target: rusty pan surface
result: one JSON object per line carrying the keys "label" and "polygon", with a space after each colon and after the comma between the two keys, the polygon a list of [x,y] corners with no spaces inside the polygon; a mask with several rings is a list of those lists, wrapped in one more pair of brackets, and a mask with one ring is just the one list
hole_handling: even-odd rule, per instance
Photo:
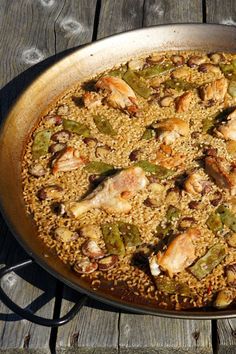
{"label": "rusty pan surface", "polygon": [[104,290],[93,291],[84,280],[79,278],[55,256],[44,257],[45,247],[37,236],[36,229],[32,219],[26,215],[22,193],[21,174],[21,160],[27,138],[36,125],[39,118],[56,99],[68,88],[74,85],[79,81],[88,79],[92,76],[112,67],[117,64],[125,62],[130,58],[153,51],[174,50],[205,50],[209,52],[220,51],[236,52],[236,27],[217,25],[186,24],[182,25],[165,25],[132,31],[113,36],[93,43],[76,51],[54,65],[46,71],[30,85],[20,97],[11,110],[1,129],[0,138],[0,202],[2,212],[11,230],[20,244],[36,262],[53,275],[69,286],[76,290],[100,301],[131,311],[169,317],[202,319],[200,318],[217,318],[236,317],[236,310],[203,310],[177,311],[160,309],[156,306],[121,299],[119,295],[112,294]]}

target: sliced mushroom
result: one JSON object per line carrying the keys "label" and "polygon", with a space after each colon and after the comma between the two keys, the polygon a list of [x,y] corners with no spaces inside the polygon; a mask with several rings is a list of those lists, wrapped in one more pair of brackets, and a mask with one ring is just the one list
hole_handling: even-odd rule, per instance
{"label": "sliced mushroom", "polygon": [[98,146],[95,151],[95,155],[97,158],[106,159],[109,152],[111,152],[111,148],[107,145],[102,145],[104,146]]}
{"label": "sliced mushroom", "polygon": [[226,239],[227,242],[229,246],[236,248],[236,233],[231,233],[233,234],[228,235]]}
{"label": "sliced mushroom", "polygon": [[59,153],[57,152],[61,151],[66,148],[66,144],[64,143],[57,143],[50,145],[49,150],[49,152],[54,154],[55,153]]}
{"label": "sliced mushroom", "polygon": [[165,59],[165,56],[164,58],[163,54],[158,53],[154,53],[152,54],[146,59],[147,63],[151,64],[155,64],[159,63],[158,64],[162,63]]}
{"label": "sliced mushroom", "polygon": [[143,67],[145,63],[144,59],[140,58],[142,59],[132,59],[132,60],[128,62],[128,68],[131,70],[138,71],[136,70],[141,70]]}
{"label": "sliced mushroom", "polygon": [[184,64],[185,60],[183,56],[181,55],[172,55],[171,58],[170,58],[174,65],[175,64],[176,66],[180,66]]}
{"label": "sliced mushroom", "polygon": [[163,83],[164,79],[163,76],[155,76],[157,77],[153,77],[150,81],[150,86],[154,88],[158,93],[159,95],[160,91],[160,87],[161,83]]}
{"label": "sliced mushroom", "polygon": [[83,141],[86,145],[92,149],[93,148],[97,146],[98,140],[96,138],[90,137],[86,137],[88,138],[84,138]]}
{"label": "sliced mushroom", "polygon": [[57,110],[57,114],[60,115],[67,115],[69,112],[69,106],[66,104],[62,104],[64,105],[60,105]]}
{"label": "sliced mushroom", "polygon": [[188,206],[189,208],[195,210],[196,208],[197,210],[200,205],[200,202],[196,201],[192,201],[190,202],[189,202]]}
{"label": "sliced mushroom", "polygon": [[222,193],[218,191],[214,194],[214,199],[211,200],[211,204],[214,206],[218,206],[222,199]]}
{"label": "sliced mushroom", "polygon": [[174,141],[182,136],[186,136],[189,132],[189,128],[188,123],[180,119],[176,118],[169,118],[153,124],[153,128],[157,130],[158,138],[161,142],[163,142],[168,145],[169,144],[173,143]]}
{"label": "sliced mushroom", "polygon": [[178,113],[182,113],[188,110],[193,96],[192,92],[188,91],[190,92],[186,92],[180,96],[175,99],[175,104],[177,114]]}
{"label": "sliced mushroom", "polygon": [[71,241],[75,239],[76,237],[75,233],[68,229],[69,228],[63,227],[59,227],[55,229],[54,233],[54,237],[59,240],[66,243]]}
{"label": "sliced mushroom", "polygon": [[220,68],[217,66],[213,64],[209,63],[203,63],[205,64],[201,64],[198,68],[198,71],[204,73],[220,74],[221,72]]}
{"label": "sliced mushroom", "polygon": [[228,86],[228,83],[226,79],[224,78],[222,78],[206,84],[204,85],[199,88],[199,92],[200,98],[204,101],[208,101],[212,100],[217,101],[223,101],[224,98],[226,94]]}
{"label": "sliced mushroom", "polygon": [[227,282],[228,286],[232,287],[236,287],[236,263],[232,264],[231,264],[226,267],[225,272],[226,270],[226,274]]}
{"label": "sliced mushroom", "polygon": [[82,253],[90,258],[94,259],[98,259],[104,257],[104,251],[100,248],[95,240],[87,240],[82,246]]}
{"label": "sliced mushroom", "polygon": [[53,212],[54,213],[60,216],[63,216],[65,213],[65,205],[62,203],[58,202],[54,202],[53,204],[52,202],[51,208]]}
{"label": "sliced mushroom", "polygon": [[86,225],[82,227],[79,230],[80,235],[83,237],[94,240],[98,240],[101,239],[102,235],[102,233],[100,227],[97,225]]}
{"label": "sliced mushroom", "polygon": [[164,201],[159,198],[153,197],[148,197],[143,201],[145,202],[143,202],[146,207],[155,208],[160,207],[163,202]]}
{"label": "sliced mushroom", "polygon": [[129,156],[130,161],[135,161],[139,160],[141,151],[141,149],[136,149],[132,151]]}
{"label": "sliced mushroom", "polygon": [[52,168],[53,174],[54,174],[58,172],[65,172],[69,171],[74,170],[84,165],[84,159],[80,157],[79,151],[71,147],[67,147],[61,151],[58,155],[52,162]]}
{"label": "sliced mushroom", "polygon": [[166,199],[165,197],[165,202],[167,205],[172,204],[178,204],[180,200],[181,196],[180,197],[180,192],[179,188],[175,187],[174,188],[170,188],[167,192]]}
{"label": "sliced mushroom", "polygon": [[188,66],[192,68],[194,68],[204,63],[206,59],[205,57],[199,56],[191,56],[187,62]]}
{"label": "sliced mushroom", "polygon": [[98,266],[99,265],[95,262],[90,261],[88,257],[86,257],[76,262],[73,267],[76,272],[82,274],[88,274],[93,272],[97,270]]}
{"label": "sliced mushroom", "polygon": [[190,228],[195,223],[195,219],[192,217],[184,217],[180,222],[180,224],[179,225],[182,230],[184,230]]}
{"label": "sliced mushroom", "polygon": [[218,292],[216,299],[214,303],[214,307],[215,307],[218,309],[222,309],[226,308],[231,304],[234,299],[234,293],[231,289],[227,289],[227,288]]}
{"label": "sliced mushroom", "polygon": [[165,96],[161,98],[160,101],[160,106],[163,107],[168,107],[172,104],[174,99],[173,98],[172,96]]}
{"label": "sliced mushroom", "polygon": [[95,107],[101,106],[102,104],[102,96],[99,94],[95,92],[85,92],[82,97],[84,104],[85,107],[89,109],[91,109]]}
{"label": "sliced mushroom", "polygon": [[54,114],[50,114],[46,116],[45,115],[44,120],[45,123],[48,127],[53,126],[57,126],[62,124],[63,120],[60,115]]}
{"label": "sliced mushroom", "polygon": [[157,261],[157,259],[156,255],[155,255],[148,257],[149,262],[149,266],[150,270],[151,273],[154,277],[159,275],[161,272],[159,265]]}
{"label": "sliced mushroom", "polygon": [[186,67],[182,67],[177,69],[172,72],[171,77],[173,79],[186,79],[190,77],[190,69],[189,69]]}
{"label": "sliced mushroom", "polygon": [[211,60],[214,64],[219,64],[219,63],[224,61],[225,59],[223,54],[221,53],[217,53],[217,52],[215,53],[211,53],[208,55]]}
{"label": "sliced mushroom", "polygon": [[104,271],[108,270],[112,268],[117,264],[119,259],[117,255],[111,255],[106,257],[105,257],[99,260],[98,264],[99,270]]}
{"label": "sliced mushroom", "polygon": [[224,138],[226,140],[231,140],[236,141],[236,108],[233,112],[228,115],[227,120],[227,121],[222,123],[217,129],[217,135]]}
{"label": "sliced mushroom", "polygon": [[61,131],[55,133],[51,136],[51,140],[52,140],[59,143],[67,142],[70,138],[71,134],[69,131],[65,130],[61,130]]}
{"label": "sliced mushroom", "polygon": [[29,172],[32,176],[39,177],[44,176],[46,173],[46,169],[39,163],[36,163],[32,164],[29,168]]}
{"label": "sliced mushroom", "polygon": [[64,190],[63,189],[63,188],[58,185],[51,185],[43,187],[39,190],[37,195],[40,200],[54,200],[62,198]]}

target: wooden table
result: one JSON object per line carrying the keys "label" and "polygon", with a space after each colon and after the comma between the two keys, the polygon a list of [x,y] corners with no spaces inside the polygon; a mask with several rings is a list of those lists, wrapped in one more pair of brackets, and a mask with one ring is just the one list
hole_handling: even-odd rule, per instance
{"label": "wooden table", "polygon": [[[65,54],[63,52],[111,34],[141,27],[166,23],[195,22],[221,23],[236,25],[236,0],[82,0],[0,0],[0,88],[0,104],[1,120],[6,114],[9,106],[26,85],[43,69]],[[129,314],[101,304],[91,300],[70,323],[58,329],[51,329],[35,325],[19,318],[0,303],[0,353],[91,353],[95,354],[120,353],[236,353],[236,320],[202,321],[166,319],[152,316]],[[66,312],[78,298],[78,294],[67,288],[49,275],[37,265],[22,271],[19,275],[11,274],[4,279],[4,289],[21,305],[43,316],[53,317]],[[0,225],[0,264],[10,264],[28,257],[16,242],[1,218]]]}

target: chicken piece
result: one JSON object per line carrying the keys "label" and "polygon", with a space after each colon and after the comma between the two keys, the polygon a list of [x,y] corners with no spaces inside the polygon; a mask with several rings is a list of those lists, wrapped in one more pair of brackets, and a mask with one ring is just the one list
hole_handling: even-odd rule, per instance
{"label": "chicken piece", "polygon": [[191,101],[191,100],[193,96],[192,92],[186,92],[180,96],[176,98],[175,103],[176,111],[177,113],[181,113],[187,111],[189,108]]}
{"label": "chicken piece", "polygon": [[182,136],[186,136],[189,132],[189,128],[188,123],[178,118],[169,118],[154,124],[153,123],[153,128],[157,130],[157,134],[160,141],[168,145],[172,143],[177,139]]}
{"label": "chicken piece", "polygon": [[210,185],[209,181],[203,179],[203,178],[199,173],[195,172],[195,173],[190,174],[185,181],[184,186],[185,190],[189,193],[193,195],[204,194],[206,190],[210,189]]}
{"label": "chicken piece", "polygon": [[209,83],[202,86],[199,89],[200,98],[204,101],[211,101],[209,100],[218,101],[223,101],[224,98],[226,94],[228,86],[228,83],[226,79],[225,78],[221,78]]}
{"label": "chicken piece", "polygon": [[80,157],[79,155],[79,151],[71,147],[66,147],[66,148],[62,150],[52,162],[52,170],[53,174],[57,173],[58,172],[65,172],[77,169],[78,168],[84,164],[85,162],[84,158]]}
{"label": "chicken piece", "polygon": [[209,156],[205,158],[205,169],[208,175],[213,178],[213,179],[218,187],[225,189],[229,189],[231,191],[231,195],[235,195],[236,193],[236,173],[235,169],[231,171],[227,171],[223,164],[223,160],[218,157],[215,157]]}
{"label": "chicken piece", "polygon": [[167,271],[170,277],[182,271],[193,263],[196,258],[195,251],[196,247],[194,243],[201,235],[199,230],[195,228],[190,228],[183,233],[179,235],[168,245],[167,249],[163,252],[159,251],[157,255],[157,262],[160,267],[165,271]]}
{"label": "chicken piece", "polygon": [[68,215],[73,217],[77,217],[91,209],[99,208],[111,213],[128,213],[131,209],[131,204],[126,200],[133,196],[136,192],[142,189],[147,185],[148,181],[142,168],[138,167],[131,167],[127,169],[120,172],[114,176],[107,179],[100,185],[90,194],[83,200],[79,202],[70,202],[65,205],[66,211]]}
{"label": "chicken piece", "polygon": [[226,140],[231,140],[236,141],[236,109],[231,113],[229,114],[227,118],[227,122],[222,123],[218,128],[217,131],[217,135],[224,138]]}
{"label": "chicken piece", "polygon": [[94,92],[84,92],[82,99],[83,97],[84,106],[89,109],[100,106],[102,103],[102,98],[98,93]]}
{"label": "chicken piece", "polygon": [[158,165],[162,166],[168,169],[172,169],[183,170],[185,167],[186,155],[185,155],[181,153],[175,152],[170,156],[166,155],[160,151],[158,151],[156,155],[156,157],[155,162],[159,164]]}
{"label": "chicken piece", "polygon": [[130,115],[136,114],[138,110],[137,99],[135,94],[131,87],[123,80],[117,77],[108,76],[104,76],[99,79],[96,84],[96,88],[101,89],[105,91],[107,95],[107,101],[112,107],[127,111]]}

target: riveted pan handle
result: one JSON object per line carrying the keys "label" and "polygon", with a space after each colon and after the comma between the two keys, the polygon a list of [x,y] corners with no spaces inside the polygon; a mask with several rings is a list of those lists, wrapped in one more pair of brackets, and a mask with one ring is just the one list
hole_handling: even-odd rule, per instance
{"label": "riveted pan handle", "polygon": [[[71,320],[78,313],[81,308],[85,303],[88,297],[85,295],[82,296],[78,303],[75,304],[72,308],[67,314],[60,318],[54,319],[49,319],[38,316],[32,313],[31,312],[20,307],[11,300],[6,294],[3,290],[0,283],[0,297],[1,301],[11,310],[16,314],[25,319],[29,320],[29,321],[43,326],[52,327],[57,327],[65,324]],[[0,270],[0,282],[1,282],[3,276],[13,271],[17,271],[18,270],[34,263],[34,260],[28,259],[12,266],[7,266],[1,269]]]}

